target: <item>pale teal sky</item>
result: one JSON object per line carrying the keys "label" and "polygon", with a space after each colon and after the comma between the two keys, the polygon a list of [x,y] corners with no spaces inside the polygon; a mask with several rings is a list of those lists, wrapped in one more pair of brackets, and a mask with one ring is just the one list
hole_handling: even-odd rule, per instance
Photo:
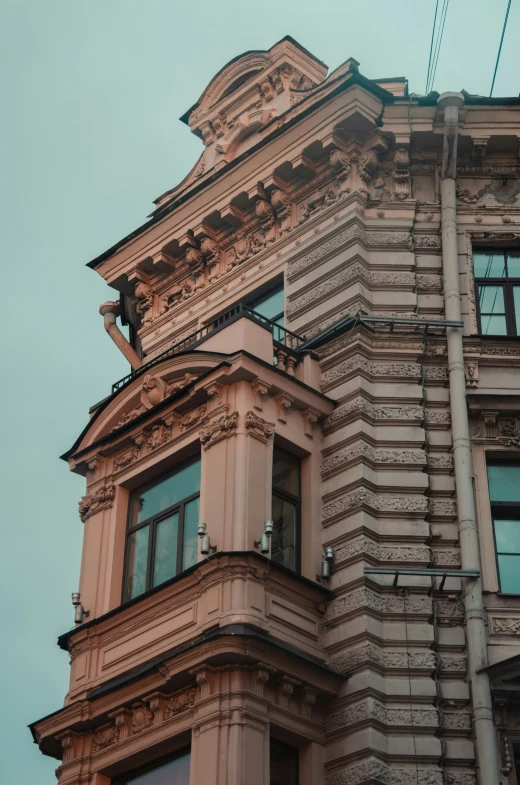
{"label": "pale teal sky", "polygon": [[[2,509],[0,568],[1,679],[0,780],[25,785],[53,785],[56,762],[39,754],[25,725],[60,707],[68,685],[68,656],[56,647],[56,637],[72,625],[71,591],[77,590],[82,530],[76,509],[84,484],[58,458],[72,443],[86,422],[88,407],[109,393],[111,383],[126,373],[126,364],[105,334],[97,307],[112,296],[102,280],[84,264],[144,221],[154,199],[188,173],[202,145],[177,118],[192,105],[214,74],[230,59],[247,49],[267,49],[288,33],[333,68],[353,55],[366,77],[408,76],[411,91],[423,93],[435,0],[318,0],[262,0],[261,4],[234,0],[81,0],[0,0],[0,234],[3,274],[0,316],[2,333]],[[507,0],[451,0],[434,88],[488,94]],[[519,95],[520,2],[513,2],[494,95]]]}

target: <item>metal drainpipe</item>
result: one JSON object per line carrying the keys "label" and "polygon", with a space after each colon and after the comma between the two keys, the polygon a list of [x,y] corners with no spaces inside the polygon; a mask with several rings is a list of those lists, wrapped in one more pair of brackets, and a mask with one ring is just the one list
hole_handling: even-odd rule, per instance
{"label": "metal drainpipe", "polygon": [[99,310],[100,314],[104,317],[104,325],[105,329],[119,349],[131,365],[133,371],[141,367],[142,361],[134,349],[122,333],[117,325],[116,320],[120,310],[119,303],[109,301],[101,306]]}
{"label": "metal drainpipe", "polygon": [[[447,333],[450,403],[454,462],[462,569],[481,570],[472,476],[473,472],[466,397],[466,389],[464,369],[462,328],[448,328]],[[488,672],[482,670],[487,666],[487,646],[481,583],[480,579],[462,579],[464,598],[468,659],[468,674],[471,681],[471,687],[478,770],[478,782],[482,785],[499,785],[499,765]],[[443,267],[445,312],[447,320],[461,321],[461,311],[457,245],[456,188],[458,109],[465,103],[461,93],[445,92],[438,99],[438,107],[444,110],[444,140],[441,191],[442,258]]]}

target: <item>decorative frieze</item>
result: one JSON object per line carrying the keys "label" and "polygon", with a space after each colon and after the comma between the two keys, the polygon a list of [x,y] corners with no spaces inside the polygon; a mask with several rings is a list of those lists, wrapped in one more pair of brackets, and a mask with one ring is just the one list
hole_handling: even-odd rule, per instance
{"label": "decorative frieze", "polygon": [[412,237],[409,232],[391,231],[367,231],[360,225],[356,223],[327,240],[314,249],[290,264],[287,278],[292,281],[309,268],[326,261],[329,256],[340,249],[345,245],[354,240],[358,241],[366,247],[399,247],[404,249],[411,250],[412,244]]}
{"label": "decorative frieze", "polygon": [[337,597],[328,604],[324,621],[331,621],[339,617],[364,609],[383,614],[416,614],[428,616],[432,611],[432,602],[429,597],[412,595],[408,597],[392,595],[379,595],[367,588],[363,587],[355,590],[349,594]]}
{"label": "decorative frieze", "polygon": [[498,634],[514,635],[515,636],[520,635],[520,617],[492,617],[492,629],[493,633]]}
{"label": "decorative frieze", "polygon": [[475,775],[467,772],[462,772],[447,773],[447,782],[441,768],[423,768],[413,764],[408,768],[391,768],[385,763],[373,757],[366,761],[360,762],[337,771],[327,773],[324,785],[363,785],[367,783],[378,783],[378,785],[476,785]]}
{"label": "decorative frieze", "polygon": [[421,366],[417,363],[393,363],[373,362],[360,354],[356,354],[351,357],[339,363],[332,368],[324,372],[321,377],[323,385],[328,386],[333,384],[353,373],[364,373],[372,377],[418,379],[421,377]]}
{"label": "decorative frieze", "polygon": [[404,650],[389,650],[372,643],[366,644],[335,655],[328,660],[328,666],[337,672],[347,674],[353,669],[360,666],[374,666],[383,670],[432,671],[436,670],[439,663],[442,674],[466,673],[466,659],[463,655],[453,654],[439,656],[436,652],[429,650],[412,651]]}
{"label": "decorative frieze", "polygon": [[325,720],[326,733],[330,733],[362,723],[371,722],[376,722],[381,724],[398,728],[408,727],[421,728],[439,728],[439,712],[435,709],[424,709],[394,708],[388,707],[379,701],[372,698],[369,698],[356,704],[344,708],[340,711],[326,715]]}
{"label": "decorative frieze", "polygon": [[368,285],[376,287],[391,287],[401,289],[413,289],[416,284],[416,277],[414,273],[401,271],[386,271],[382,272],[369,270],[362,262],[356,261],[338,273],[328,278],[294,299],[290,304],[288,310],[288,315],[292,316],[332,293],[336,293],[346,284],[358,278]]}
{"label": "decorative frieze", "polygon": [[429,563],[432,555],[431,549],[427,546],[404,547],[400,546],[391,546],[383,545],[366,536],[362,536],[353,539],[344,545],[335,548],[334,559],[335,563],[338,564],[360,554],[366,555],[382,562],[398,562]]}
{"label": "decorative frieze", "polygon": [[424,496],[415,495],[397,496],[379,495],[366,488],[358,488],[358,489],[324,505],[322,509],[322,521],[328,521],[359,507],[365,506],[376,512],[391,515],[402,513],[423,516],[429,512],[428,499]]}
{"label": "decorative frieze", "polygon": [[91,516],[102,510],[110,508],[114,501],[116,490],[115,485],[108,484],[89,494],[82,497],[79,503],[78,502],[80,519],[84,522]]}
{"label": "decorative frieze", "polygon": [[438,235],[415,235],[414,239],[415,249],[426,249],[440,250],[441,246],[441,237]]}
{"label": "decorative frieze", "polygon": [[421,406],[413,405],[390,406],[388,405],[374,405],[361,396],[358,396],[347,403],[335,409],[326,419],[324,425],[327,428],[332,428],[341,424],[345,420],[351,417],[363,416],[374,421],[395,421],[419,423],[423,421],[424,411]]}
{"label": "decorative frieze", "polygon": [[214,444],[221,440],[229,437],[235,432],[238,421],[238,413],[236,411],[229,415],[224,415],[204,426],[199,433],[200,439],[205,451]]}
{"label": "decorative frieze", "polygon": [[377,448],[364,441],[358,441],[324,458],[321,463],[321,471],[324,476],[339,470],[343,467],[360,458],[375,464],[425,466],[426,462],[426,453],[422,450],[408,450]]}

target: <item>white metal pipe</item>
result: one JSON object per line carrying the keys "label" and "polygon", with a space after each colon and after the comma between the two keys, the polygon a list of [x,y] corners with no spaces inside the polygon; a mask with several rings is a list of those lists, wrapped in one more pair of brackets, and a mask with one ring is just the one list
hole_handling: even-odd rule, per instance
{"label": "white metal pipe", "polygon": [[119,303],[110,301],[105,303],[100,307],[99,312],[104,318],[104,325],[105,329],[121,352],[129,362],[133,370],[140,368],[142,364],[142,360],[117,326],[116,319],[119,314]]}
{"label": "white metal pipe", "polygon": [[[480,571],[480,557],[473,489],[473,475],[464,368],[462,327],[447,327],[447,334],[450,401],[454,463],[462,569]],[[499,785],[499,761],[493,717],[491,692],[488,674],[483,669],[487,664],[487,648],[481,578],[463,580],[468,659],[468,675],[471,682],[472,706],[478,768],[478,781],[480,785]],[[461,93],[443,93],[438,100],[438,107],[444,110],[444,143],[441,188],[442,256],[444,283],[445,316],[447,321],[461,321],[461,310],[457,244],[456,187],[458,111],[465,101]]]}

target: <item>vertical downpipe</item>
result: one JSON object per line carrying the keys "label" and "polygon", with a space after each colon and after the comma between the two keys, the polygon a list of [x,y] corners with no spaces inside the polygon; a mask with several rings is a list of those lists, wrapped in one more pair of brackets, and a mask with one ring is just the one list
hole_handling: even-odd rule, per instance
{"label": "vertical downpipe", "polygon": [[[462,570],[481,570],[472,477],[472,463],[464,369],[462,328],[447,327],[450,403]],[[462,579],[464,599],[468,657],[468,674],[471,681],[472,704],[478,768],[478,781],[480,785],[499,785],[499,766],[490,687],[487,671],[482,670],[487,666],[487,648],[481,583],[479,579]],[[446,320],[461,321],[461,310],[457,244],[456,193],[455,188],[457,160],[458,112],[465,101],[461,93],[445,92],[438,98],[438,107],[444,111],[444,139],[441,192],[442,256]]]}

